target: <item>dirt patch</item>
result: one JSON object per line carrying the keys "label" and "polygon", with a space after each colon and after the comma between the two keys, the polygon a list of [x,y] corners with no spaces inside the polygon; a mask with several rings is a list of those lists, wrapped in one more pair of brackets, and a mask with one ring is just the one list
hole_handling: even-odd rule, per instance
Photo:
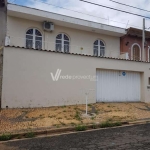
{"label": "dirt patch", "polygon": [[98,103],[94,104],[90,104],[88,107],[88,111],[91,116],[92,117],[87,118],[82,116],[85,112],[85,105],[68,106],[56,107],[45,108],[25,109],[3,109],[0,113],[0,133],[9,132],[19,131],[30,130],[38,128],[56,128],[68,126],[74,126],[80,124],[92,124],[99,123],[103,122],[107,120],[114,121],[133,121],[142,119],[146,118],[150,118],[150,104],[142,103]]}

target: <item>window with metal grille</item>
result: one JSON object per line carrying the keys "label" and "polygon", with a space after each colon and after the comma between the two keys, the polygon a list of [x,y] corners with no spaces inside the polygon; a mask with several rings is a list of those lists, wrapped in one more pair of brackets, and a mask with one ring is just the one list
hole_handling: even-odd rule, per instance
{"label": "window with metal grille", "polygon": [[41,32],[34,28],[33,29],[29,29],[26,33],[26,48],[29,48],[42,49],[42,36]]}
{"label": "window with metal grille", "polygon": [[138,61],[141,60],[141,48],[139,44],[136,43],[132,45],[131,53],[132,51],[131,55],[131,59]]}
{"label": "window with metal grille", "polygon": [[138,46],[136,44],[133,48],[133,60],[140,60],[140,50]]}
{"label": "window with metal grille", "polygon": [[105,55],[105,46],[104,42],[100,40],[96,40],[94,43],[94,47],[93,52],[94,56],[99,56],[104,57]]}
{"label": "window with metal grille", "polygon": [[56,36],[56,51],[69,53],[70,47],[70,41],[67,35],[66,35],[62,33]]}

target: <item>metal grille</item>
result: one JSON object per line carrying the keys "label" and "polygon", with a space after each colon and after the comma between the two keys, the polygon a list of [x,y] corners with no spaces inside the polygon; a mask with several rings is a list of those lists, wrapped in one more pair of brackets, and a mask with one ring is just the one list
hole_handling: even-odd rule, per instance
{"label": "metal grille", "polygon": [[57,43],[56,44],[56,51],[57,51],[61,52],[62,50],[62,44],[60,43],[61,44]]}
{"label": "metal grille", "polygon": [[26,47],[29,48],[42,49],[42,34],[40,33],[41,32],[36,29],[29,29],[26,33]]}
{"label": "metal grille", "polygon": [[36,41],[35,44],[35,48],[38,49],[42,49],[42,41]]}
{"label": "metal grille", "polygon": [[26,34],[33,35],[33,29],[29,29],[31,30],[28,30]]}
{"label": "metal grille", "polygon": [[136,44],[133,48],[133,60],[140,60],[140,50],[138,46]]}
{"label": "metal grille", "polygon": [[94,46],[94,56],[98,56],[98,46]]}
{"label": "metal grille", "polygon": [[37,30],[35,30],[35,35],[38,36],[42,36],[40,32]]}
{"label": "metal grille", "polygon": [[26,39],[26,48],[32,48],[33,46],[33,40]]}
{"label": "metal grille", "polygon": [[68,53],[70,48],[69,44],[70,46],[69,42],[70,44],[68,36],[62,33],[62,34],[57,35],[56,38],[56,51],[62,52],[61,51]]}
{"label": "metal grille", "polygon": [[93,52],[94,56],[101,56],[101,57],[105,56],[105,43],[104,45],[103,41],[99,40],[96,40],[94,43],[94,47]]}

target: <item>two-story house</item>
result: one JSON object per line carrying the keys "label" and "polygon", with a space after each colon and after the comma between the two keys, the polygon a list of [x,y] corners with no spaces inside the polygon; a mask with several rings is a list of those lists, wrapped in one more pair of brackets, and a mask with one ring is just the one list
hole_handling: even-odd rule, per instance
{"label": "two-story house", "polygon": [[[121,49],[120,47],[122,53],[126,53],[125,52],[129,54],[129,58],[135,60],[142,60],[143,51],[142,50],[142,30],[134,28],[129,28],[128,30],[127,28],[127,32],[124,36],[123,35],[120,39],[121,44],[120,42]],[[144,56],[145,54],[144,58],[146,62],[147,61],[150,62],[150,33],[149,31],[145,31],[145,49]]]}
{"label": "two-story house", "polygon": [[5,30],[5,37],[1,35],[1,52],[2,68],[1,77],[2,81],[1,86],[2,91],[1,98],[1,108],[43,107],[69,105],[85,104],[85,94],[88,93],[88,103],[105,102],[150,102],[150,91],[149,87],[150,83],[150,67],[148,62],[135,59],[132,59],[128,50],[120,49],[120,38],[126,35],[127,33],[125,29],[100,23],[84,20],[63,15],[31,8],[10,4],[0,6],[0,13],[6,20],[0,30],[0,33]]}

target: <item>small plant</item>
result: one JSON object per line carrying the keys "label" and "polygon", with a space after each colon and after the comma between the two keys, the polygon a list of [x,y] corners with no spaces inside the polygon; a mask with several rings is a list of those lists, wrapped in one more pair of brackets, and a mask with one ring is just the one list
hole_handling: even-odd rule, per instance
{"label": "small plant", "polygon": [[12,139],[12,135],[10,134],[4,134],[0,136],[0,141],[7,141],[11,139]]}
{"label": "small plant", "polygon": [[71,125],[75,126],[76,124],[73,122],[71,122]]}
{"label": "small plant", "polygon": [[99,112],[96,110],[95,113],[97,116]]}
{"label": "small plant", "polygon": [[49,118],[53,118],[53,116],[48,116]]}
{"label": "small plant", "polygon": [[114,115],[113,118],[109,118],[106,122],[113,122]]}
{"label": "small plant", "polygon": [[25,113],[29,112],[24,110],[21,112]]}
{"label": "small plant", "polygon": [[77,110],[76,113],[74,117],[75,119],[81,121],[82,120],[80,116],[80,114]]}
{"label": "small plant", "polygon": [[25,138],[31,138],[35,137],[35,134],[33,132],[29,132],[25,134]]}
{"label": "small plant", "polygon": [[61,106],[61,108],[66,108],[65,104],[64,106]]}
{"label": "small plant", "polygon": [[66,112],[66,110],[62,111],[65,112]]}
{"label": "small plant", "polygon": [[101,128],[113,127],[117,126],[121,126],[123,124],[120,122],[113,122],[115,123],[107,121],[105,122],[104,122],[101,124],[100,125]]}
{"label": "small plant", "polygon": [[19,135],[15,138],[20,139],[21,139],[21,136]]}
{"label": "small plant", "polygon": [[94,120],[95,118],[96,117],[91,117],[91,120]]}
{"label": "small plant", "polygon": [[90,107],[92,107],[92,105],[90,104],[87,105]]}
{"label": "small plant", "polygon": [[62,117],[58,117],[57,119],[62,119]]}
{"label": "small plant", "polygon": [[81,125],[77,125],[79,126],[76,126],[76,131],[85,131],[86,130],[86,126]]}
{"label": "small plant", "polygon": [[63,122],[59,121],[61,125],[65,126],[66,124]]}
{"label": "small plant", "polygon": [[94,123],[92,126],[92,129],[96,129],[97,127],[96,123],[95,125]]}
{"label": "small plant", "polygon": [[77,105],[75,108],[74,106],[74,110],[78,110],[78,109]]}
{"label": "small plant", "polygon": [[121,126],[123,124],[120,122],[115,122],[114,125],[117,126]]}

